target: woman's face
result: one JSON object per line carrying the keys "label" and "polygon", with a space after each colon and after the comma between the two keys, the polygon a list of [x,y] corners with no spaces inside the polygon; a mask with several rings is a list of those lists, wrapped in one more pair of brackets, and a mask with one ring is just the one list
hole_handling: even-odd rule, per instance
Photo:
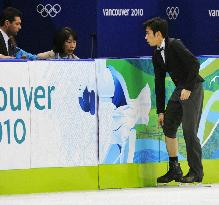
{"label": "woman's face", "polygon": [[71,35],[68,40],[65,41],[64,46],[64,52],[66,55],[70,55],[73,54],[74,51],[76,47],[76,42]]}

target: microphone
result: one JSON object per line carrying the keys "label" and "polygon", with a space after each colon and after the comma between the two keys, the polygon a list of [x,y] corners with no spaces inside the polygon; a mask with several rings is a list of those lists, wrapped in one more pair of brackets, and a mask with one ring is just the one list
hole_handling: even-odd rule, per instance
{"label": "microphone", "polygon": [[90,53],[91,58],[95,58],[96,56],[94,54],[94,49],[95,51],[94,45],[96,38],[96,33],[92,33],[90,34],[91,40],[91,55]]}

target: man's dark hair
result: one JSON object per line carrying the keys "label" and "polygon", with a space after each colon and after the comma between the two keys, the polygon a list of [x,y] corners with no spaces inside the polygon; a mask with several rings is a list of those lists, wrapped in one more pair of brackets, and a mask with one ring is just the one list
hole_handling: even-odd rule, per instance
{"label": "man's dark hair", "polygon": [[168,24],[166,20],[159,17],[155,17],[153,18],[148,20],[143,23],[144,29],[146,29],[148,27],[152,30],[154,34],[159,31],[160,31],[163,37],[166,38],[168,35]]}
{"label": "man's dark hair", "polygon": [[18,10],[18,9],[11,7],[6,7],[8,8],[4,9],[0,16],[0,26],[3,26],[6,20],[11,21],[9,22],[13,22],[15,19],[15,17],[20,17],[21,19],[22,15],[21,11]]}
{"label": "man's dark hair", "polygon": [[68,27],[65,27],[63,28],[56,33],[53,41],[53,51],[56,53],[60,53],[58,54],[64,55],[64,45],[65,41],[67,41],[71,35],[72,36],[73,40],[77,41],[77,36],[76,32],[72,30],[72,29]]}

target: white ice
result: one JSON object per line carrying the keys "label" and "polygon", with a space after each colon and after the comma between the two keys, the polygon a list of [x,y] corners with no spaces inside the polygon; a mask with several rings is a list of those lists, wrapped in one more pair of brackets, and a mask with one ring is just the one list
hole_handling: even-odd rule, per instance
{"label": "white ice", "polygon": [[217,185],[212,185],[211,187],[201,186],[194,186],[166,187],[146,188],[124,189],[101,190],[99,191],[89,191],[54,193],[35,194],[21,195],[10,195],[6,196],[2,195],[0,197],[0,205],[219,205],[219,184]]}

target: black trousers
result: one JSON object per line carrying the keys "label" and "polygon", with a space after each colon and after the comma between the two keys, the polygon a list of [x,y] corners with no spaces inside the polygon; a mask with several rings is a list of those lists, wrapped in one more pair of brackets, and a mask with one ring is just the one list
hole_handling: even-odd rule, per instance
{"label": "black trousers", "polygon": [[198,176],[203,177],[203,168],[201,158],[202,160],[202,151],[199,138],[197,136],[198,129],[202,111],[203,103],[204,91],[203,93],[202,83],[198,83],[192,91],[189,99],[185,100],[180,100],[180,96],[182,88],[178,87],[175,89],[168,102],[166,110],[164,116],[164,123],[163,130],[166,137],[175,138],[178,127],[182,124],[183,133],[186,145],[187,157],[188,163],[190,170]]}

